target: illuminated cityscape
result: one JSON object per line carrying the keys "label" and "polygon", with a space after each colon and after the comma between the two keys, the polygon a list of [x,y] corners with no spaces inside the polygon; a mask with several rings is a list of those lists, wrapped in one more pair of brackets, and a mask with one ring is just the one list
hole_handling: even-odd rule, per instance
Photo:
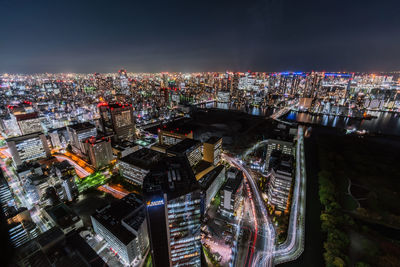
{"label": "illuminated cityscape", "polygon": [[383,267],[400,266],[400,217],[399,200],[400,102],[399,3],[393,1],[383,4],[368,0],[359,3],[306,1],[241,1],[192,3],[160,2],[130,3],[121,1],[88,3],[71,0],[52,3],[1,3],[4,25],[0,31],[0,183],[2,266],[39,267],[45,266],[190,267],[257,267],[272,266]]}

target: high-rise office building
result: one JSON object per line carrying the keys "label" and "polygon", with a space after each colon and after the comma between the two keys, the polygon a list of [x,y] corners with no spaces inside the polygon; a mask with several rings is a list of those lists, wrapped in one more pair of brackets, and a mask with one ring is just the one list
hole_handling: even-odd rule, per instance
{"label": "high-rise office building", "polygon": [[150,242],[150,249],[154,267],[165,266],[201,266],[201,251],[200,228],[201,224],[200,220],[201,214],[201,189],[195,178],[187,158],[183,157],[167,157],[158,164],[145,178],[143,188]]}
{"label": "high-rise office building", "polygon": [[192,166],[193,167],[197,165],[202,159],[202,146],[201,142],[193,139],[187,138],[170,147],[166,150],[168,156],[186,156],[189,161],[191,167]]}
{"label": "high-rise office building", "polygon": [[129,265],[136,259],[140,260],[144,256],[149,244],[149,240],[148,236],[146,218],[143,201],[134,194],[130,194],[125,197],[97,210],[91,217],[92,224],[95,232],[106,240],[108,244],[122,259],[125,264]]}
{"label": "high-rise office building", "polygon": [[86,154],[86,147],[83,141],[89,137],[93,136],[97,136],[97,131],[96,127],[92,124],[88,122],[82,122],[84,123],[80,123],[72,125],[67,126],[67,129],[71,146],[74,153],[82,154]]}
{"label": "high-rise office building", "polygon": [[222,138],[218,137],[210,137],[203,145],[203,159],[208,162],[213,163],[211,164],[217,165],[219,164],[221,160],[222,146]]}
{"label": "high-rise office building", "polygon": [[110,103],[101,103],[98,106],[100,112],[101,120],[105,133],[114,133],[114,137],[117,141],[121,141],[126,140],[131,141],[135,139],[135,131],[136,131],[134,119],[132,105],[130,104]]}
{"label": "high-rise office building", "polygon": [[42,132],[43,130],[42,126],[38,117],[38,113],[37,112],[33,112],[31,113],[19,114],[15,115],[18,124],[21,132],[23,136],[24,135],[29,134],[37,132]]}
{"label": "high-rise office building", "polygon": [[11,243],[14,248],[20,247],[21,246],[39,235],[40,231],[36,224],[34,222],[30,221],[23,221],[19,222],[12,222],[12,223],[8,225],[8,232]]}
{"label": "high-rise office building", "polygon": [[86,150],[90,160],[90,162],[95,168],[99,168],[108,165],[113,159],[113,154],[111,145],[111,141],[110,137],[102,137],[98,138],[94,137],[90,137],[84,141],[87,146]]}
{"label": "high-rise office building", "polygon": [[33,133],[31,134],[15,137],[10,138],[6,140],[15,165],[15,166],[19,166],[25,162],[38,159],[43,158],[50,156],[50,152],[47,140],[44,134],[40,133]]}
{"label": "high-rise office building", "polygon": [[292,183],[293,177],[292,171],[293,159],[293,155],[287,155],[281,154],[281,156],[278,160],[277,164],[271,169],[270,181],[267,194],[268,198],[268,203],[274,206],[277,210],[284,211],[288,211],[288,200]]}
{"label": "high-rise office building", "polygon": [[164,158],[166,155],[157,151],[148,149],[147,148],[143,148],[126,156],[122,158],[118,159],[118,165],[121,176],[128,182],[137,185],[141,186],[145,177],[154,166],[158,164],[158,162]]}
{"label": "high-rise office building", "polygon": [[66,127],[63,127],[61,128],[49,130],[48,134],[50,138],[52,148],[55,149],[65,148],[67,145],[69,141],[69,135]]}
{"label": "high-rise office building", "polygon": [[221,210],[223,215],[228,216],[233,216],[239,205],[241,199],[241,195],[243,184],[243,173],[235,168],[232,168],[227,171],[227,179],[221,190],[222,190],[221,199]]}
{"label": "high-rise office building", "polygon": [[174,128],[165,126],[162,128],[158,129],[159,144],[161,145],[165,145],[169,146],[174,145],[187,138],[193,139],[193,131],[186,128]]}
{"label": "high-rise office building", "polygon": [[225,170],[225,166],[221,165],[219,165],[212,170],[207,173],[199,180],[199,184],[201,185],[203,196],[204,205],[204,209],[207,209],[211,202],[225,181],[225,177],[226,175]]}
{"label": "high-rise office building", "polygon": [[272,151],[277,150],[282,151],[283,154],[292,155],[293,155],[294,151],[293,143],[291,142],[280,140],[270,139],[269,141],[268,139],[268,144],[267,148],[265,170],[267,170],[271,167],[269,167],[270,159]]}

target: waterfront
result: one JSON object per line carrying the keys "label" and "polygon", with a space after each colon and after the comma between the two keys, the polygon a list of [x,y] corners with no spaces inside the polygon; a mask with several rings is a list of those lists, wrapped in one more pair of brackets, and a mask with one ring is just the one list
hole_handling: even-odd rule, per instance
{"label": "waterfront", "polygon": [[391,135],[400,135],[400,115],[395,113],[383,112],[376,111],[368,113],[372,115],[378,117],[368,120],[358,120],[349,118],[330,115],[313,115],[306,113],[301,113],[294,111],[292,111],[281,117],[285,120],[291,122],[296,122],[308,124],[316,124],[331,127],[348,129],[365,130],[371,133],[375,133]]}
{"label": "waterfront", "polygon": [[268,107],[260,107],[248,105],[244,105],[228,103],[217,102],[213,101],[208,103],[199,105],[200,108],[207,108],[211,109],[212,108],[224,110],[240,111],[254,116],[269,116],[273,114],[274,110],[274,108]]}

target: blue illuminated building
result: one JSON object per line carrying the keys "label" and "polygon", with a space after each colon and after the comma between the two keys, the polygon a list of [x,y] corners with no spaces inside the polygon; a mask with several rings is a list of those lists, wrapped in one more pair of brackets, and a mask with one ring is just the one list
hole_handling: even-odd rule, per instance
{"label": "blue illuminated building", "polygon": [[168,157],[160,162],[145,178],[143,185],[143,191],[146,208],[146,213],[150,243],[150,249],[152,256],[153,266],[201,266],[201,242],[200,238],[201,196],[201,189],[195,178],[194,174],[186,157]]}

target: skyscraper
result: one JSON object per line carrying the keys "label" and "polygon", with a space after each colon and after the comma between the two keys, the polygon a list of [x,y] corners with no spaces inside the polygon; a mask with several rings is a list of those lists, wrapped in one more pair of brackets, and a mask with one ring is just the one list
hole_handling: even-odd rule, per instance
{"label": "skyscraper", "polygon": [[82,141],[87,138],[92,136],[96,136],[97,135],[97,131],[96,127],[92,124],[88,122],[82,122],[84,123],[80,123],[73,125],[71,125],[67,127],[68,132],[71,146],[74,153],[86,154],[86,148],[83,142]]}
{"label": "skyscraper", "polygon": [[50,156],[50,152],[47,141],[46,137],[41,133],[34,133],[30,134],[16,137],[10,138],[6,140],[15,165],[18,166],[25,162]]}
{"label": "skyscraper", "polygon": [[221,160],[222,144],[222,138],[216,137],[210,137],[203,145],[203,159],[215,165],[218,165]]}
{"label": "skyscraper", "polygon": [[41,125],[40,120],[38,117],[38,113],[36,112],[31,112],[33,113],[28,113],[15,115],[18,124],[21,132],[23,136],[24,135],[29,134],[37,132],[42,132],[43,130],[42,126]]}
{"label": "skyscraper", "polygon": [[89,157],[90,161],[90,162],[95,168],[99,168],[108,165],[113,160],[113,156],[110,137],[103,137],[99,138],[93,137],[91,137],[87,139],[86,138],[85,142],[87,146],[87,153]]}
{"label": "skyscraper", "polygon": [[160,162],[145,178],[143,186],[143,191],[145,202],[148,227],[153,266],[201,266],[201,251],[200,228],[201,204],[201,190],[190,167],[188,160],[184,157],[169,157]]}
{"label": "skyscraper", "polygon": [[101,103],[98,105],[100,113],[101,120],[105,133],[114,133],[115,141],[121,141],[125,140],[132,141],[135,139],[135,125],[132,106],[131,104],[125,104],[115,103],[111,104],[105,103]]}

